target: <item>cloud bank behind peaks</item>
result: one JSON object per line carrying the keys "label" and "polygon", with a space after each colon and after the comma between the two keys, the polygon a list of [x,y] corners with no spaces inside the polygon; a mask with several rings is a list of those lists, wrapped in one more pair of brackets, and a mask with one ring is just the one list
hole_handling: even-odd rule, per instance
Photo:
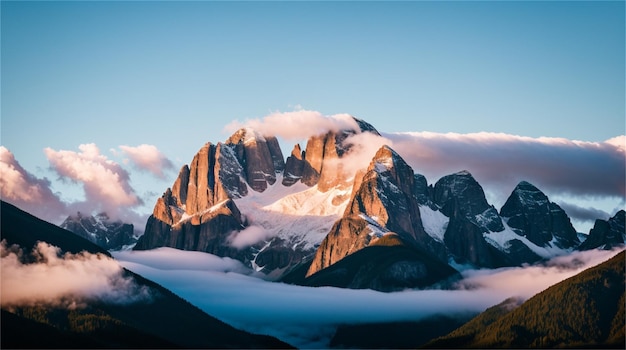
{"label": "cloud bank behind peaks", "polygon": [[468,134],[420,132],[383,134],[393,142],[392,147],[418,172],[435,181],[442,176],[465,169],[470,171],[484,187],[497,186],[507,197],[519,181],[525,180],[550,193],[563,193],[576,196],[607,197],[623,198],[626,194],[624,179],[626,175],[625,143],[626,137],[622,135],[603,142],[589,142],[577,141],[560,138],[535,138],[499,133],[489,133],[485,132]]}
{"label": "cloud bank behind peaks", "polygon": [[153,145],[143,144],[135,147],[124,145],[118,146],[122,151],[132,162],[137,169],[149,172],[161,179],[165,179],[164,170],[170,170],[174,169],[174,164]]}
{"label": "cloud bank behind peaks", "polygon": [[30,305],[41,303],[64,307],[76,307],[87,301],[96,300],[119,304],[125,304],[150,299],[149,289],[144,286],[138,286],[132,278],[124,276],[124,269],[114,260],[101,254],[93,254],[86,252],[75,254],[67,253],[61,256],[59,248],[43,242],[37,244],[31,254],[36,262],[27,264],[22,261],[23,252],[16,246],[8,247],[3,240],[0,244],[2,294],[1,303],[3,307],[9,305]]}
{"label": "cloud bank behind peaks", "polygon": [[326,116],[317,111],[303,110],[298,110],[291,112],[279,112],[273,113],[260,119],[249,119],[243,122],[235,121],[228,124],[224,130],[229,133],[233,133],[239,129],[244,128],[251,128],[259,132],[264,135],[269,135],[291,140],[301,140],[313,136],[324,134],[329,131],[337,131],[348,129],[359,130],[359,127],[355,120],[348,114],[338,114]]}

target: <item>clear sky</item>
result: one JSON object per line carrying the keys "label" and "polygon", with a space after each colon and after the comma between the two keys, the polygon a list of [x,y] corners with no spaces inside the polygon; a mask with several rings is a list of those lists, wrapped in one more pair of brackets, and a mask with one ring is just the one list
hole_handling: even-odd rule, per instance
{"label": "clear sky", "polygon": [[[190,160],[203,143],[223,141],[229,136],[223,128],[232,121],[263,117],[276,111],[313,110],[328,115],[347,113],[366,120],[381,131],[455,133],[497,132],[534,138],[545,136],[598,143],[625,134],[625,2],[531,2],[527,1],[451,2],[108,2],[1,2],[1,143],[30,174],[39,179],[48,178],[53,191],[62,191],[63,200],[85,197],[80,187],[50,169],[52,153],[64,150],[79,152],[79,145],[95,143],[101,155],[127,170],[133,187],[146,202],[140,211],[150,213],[156,197],[172,184],[178,168]],[[160,177],[133,170],[120,145],[135,147],[143,144],[154,145],[174,166]]]}

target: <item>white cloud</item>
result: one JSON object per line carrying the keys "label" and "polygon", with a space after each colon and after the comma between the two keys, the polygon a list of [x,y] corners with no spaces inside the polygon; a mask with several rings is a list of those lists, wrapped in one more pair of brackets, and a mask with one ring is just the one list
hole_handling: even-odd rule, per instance
{"label": "white cloud", "polygon": [[257,243],[274,235],[274,233],[270,231],[266,230],[260,226],[251,225],[240,231],[235,231],[230,234],[227,239],[228,243],[233,247],[240,249],[248,247]]}
{"label": "white cloud", "polygon": [[81,144],[79,148],[80,152],[64,150],[57,151],[46,147],[44,151],[52,167],[60,176],[83,184],[87,202],[95,206],[100,206],[111,215],[118,213],[121,209],[134,207],[142,204],[142,200],[136,195],[134,190],[131,186],[129,173],[118,164],[101,154],[96,144]]}
{"label": "white cloud", "polygon": [[338,131],[346,129],[360,130],[358,125],[354,119],[348,114],[337,114],[329,116],[325,116],[319,112],[301,109],[290,112],[278,112],[268,115],[261,119],[250,119],[243,122],[237,121],[230,122],[225,128],[226,132],[233,133],[241,128],[251,128],[259,132],[264,135],[269,135],[279,137],[290,140],[301,140],[313,136],[324,134],[329,131]]}
{"label": "white cloud", "polygon": [[39,179],[24,169],[15,158],[13,154],[4,146],[0,146],[0,197],[5,201],[13,204],[24,210],[45,220],[52,221],[56,221],[62,218],[66,210],[66,204],[50,189],[51,183],[47,178]]}
{"label": "white cloud", "polygon": [[153,145],[143,144],[135,147],[124,145],[119,146],[119,147],[125,155],[129,157],[137,169],[147,171],[153,174],[157,177],[163,179],[165,178],[164,170],[170,170],[174,169],[173,163]]}
{"label": "white cloud", "polygon": [[428,132],[383,134],[392,141],[392,146],[416,171],[435,181],[442,176],[462,170],[469,170],[481,185],[503,192],[507,197],[519,181],[526,180],[543,190],[554,193],[566,193],[578,196],[608,196],[622,198],[626,195],[625,191],[626,161],[623,147],[619,147],[617,140],[624,140],[622,136],[603,142],[590,142],[576,141],[559,138],[533,138],[499,133],[443,134]]}
{"label": "white cloud", "polygon": [[1,303],[3,307],[7,306],[28,305],[44,303],[57,306],[72,307],[80,306],[85,301],[96,300],[123,304],[150,299],[148,287],[138,286],[131,277],[125,277],[123,268],[115,260],[101,254],[93,254],[86,252],[75,254],[67,253],[61,256],[59,248],[43,242],[38,243],[31,254],[36,260],[32,263],[23,263],[22,258],[24,253],[14,246],[8,248],[4,239],[0,244],[2,293]]}
{"label": "white cloud", "polygon": [[466,277],[460,285],[466,289],[452,290],[428,290],[385,293],[369,290],[355,290],[326,287],[312,288],[268,282],[256,277],[251,270],[241,270],[241,264],[234,269],[232,261],[211,256],[199,258],[198,252],[189,252],[170,249],[159,249],[151,251],[113,253],[122,265],[165,286],[208,313],[234,326],[251,332],[273,335],[295,346],[305,348],[326,348],[338,324],[402,321],[413,321],[437,314],[477,313],[512,296],[529,297],[556,283],[615,255],[619,251],[592,251],[554,259],[543,267],[515,268],[464,272]]}

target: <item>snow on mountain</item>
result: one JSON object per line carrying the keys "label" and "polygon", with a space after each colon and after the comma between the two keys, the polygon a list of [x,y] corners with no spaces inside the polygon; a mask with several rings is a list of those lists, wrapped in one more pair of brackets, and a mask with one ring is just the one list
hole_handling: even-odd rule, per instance
{"label": "snow on mountain", "polygon": [[326,192],[318,191],[317,186],[309,187],[300,182],[288,187],[282,185],[282,175],[277,175],[277,181],[263,192],[250,191],[247,197],[235,199],[236,204],[250,225],[261,226],[267,233],[266,237],[271,238],[278,237],[297,246],[301,250],[308,251],[316,248],[329,231],[333,224],[343,213],[349,201],[350,189],[332,189]]}
{"label": "snow on mountain", "polygon": [[434,210],[427,206],[419,206],[420,214],[423,226],[425,230],[431,237],[440,242],[444,242],[444,236],[450,219],[438,210]]}
{"label": "snow on mountain", "polygon": [[518,234],[505,222],[503,222],[505,229],[498,232],[491,232],[483,233],[483,236],[487,242],[502,252],[508,253],[513,241],[517,240],[522,242],[526,246],[533,252],[542,258],[547,259],[571,253],[575,249],[571,248],[567,249],[561,248],[555,245],[556,238],[546,246],[542,247],[537,245],[525,237]]}

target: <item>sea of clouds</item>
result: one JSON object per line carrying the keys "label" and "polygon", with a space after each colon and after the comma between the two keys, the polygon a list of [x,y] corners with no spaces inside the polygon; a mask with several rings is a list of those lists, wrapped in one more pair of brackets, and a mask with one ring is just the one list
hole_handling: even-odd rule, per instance
{"label": "sea of clouds", "polygon": [[510,297],[527,299],[550,286],[604,261],[617,254],[620,250],[578,252],[555,258],[542,265],[494,269],[466,270],[462,272],[463,277],[454,290],[409,290],[391,293],[386,293],[369,290],[354,290],[329,287],[305,287],[267,281],[259,274],[247,268],[239,261],[199,252],[182,251],[170,248],[161,248],[149,251],[133,251],[115,252],[114,256],[125,267],[159,283],[208,313],[238,328],[255,333],[271,335],[300,348],[327,348],[338,325],[402,321],[416,321],[435,315],[465,315],[478,313]]}

